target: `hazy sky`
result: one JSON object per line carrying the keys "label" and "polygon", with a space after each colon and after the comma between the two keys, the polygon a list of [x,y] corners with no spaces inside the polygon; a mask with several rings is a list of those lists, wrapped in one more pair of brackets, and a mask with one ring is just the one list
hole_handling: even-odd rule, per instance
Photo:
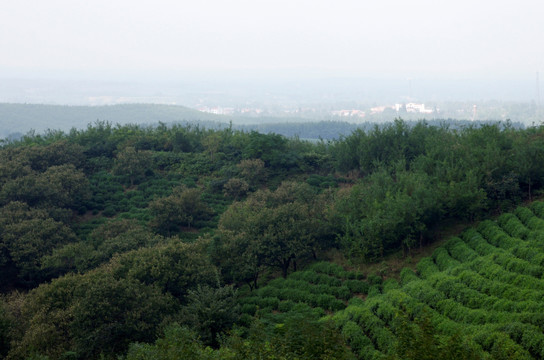
{"label": "hazy sky", "polygon": [[0,76],[32,77],[37,76],[56,76],[63,72],[69,77],[84,77],[94,74],[110,75],[177,76],[221,71],[258,73],[264,71],[311,76],[434,77],[456,78],[471,77],[535,78],[535,71],[544,71],[544,3],[540,0],[494,1],[486,0],[359,0],[355,1],[287,0],[187,0],[183,1],[153,0],[3,0],[0,9]]}

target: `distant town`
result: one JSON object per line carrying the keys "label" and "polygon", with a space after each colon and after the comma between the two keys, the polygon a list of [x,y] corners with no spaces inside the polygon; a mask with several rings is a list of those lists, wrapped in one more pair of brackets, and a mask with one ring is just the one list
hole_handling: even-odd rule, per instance
{"label": "distant town", "polygon": [[[418,103],[410,102],[408,103],[398,103],[391,105],[385,105],[372,107],[368,109],[335,109],[328,112],[330,116],[353,120],[362,119],[369,115],[381,114],[387,111],[393,111],[399,114],[409,113],[416,114],[428,114],[439,113],[439,109],[435,107],[426,107],[424,103]],[[279,115],[277,111],[272,113],[267,109],[256,107],[245,107],[241,108],[231,107],[223,107],[217,106],[213,107],[205,106],[200,106],[196,109],[205,113],[210,113],[220,115],[252,115],[257,116],[265,114],[275,115]],[[284,115],[299,115],[311,113],[323,113],[322,109],[307,107],[299,107],[295,109],[282,109],[280,112]]]}

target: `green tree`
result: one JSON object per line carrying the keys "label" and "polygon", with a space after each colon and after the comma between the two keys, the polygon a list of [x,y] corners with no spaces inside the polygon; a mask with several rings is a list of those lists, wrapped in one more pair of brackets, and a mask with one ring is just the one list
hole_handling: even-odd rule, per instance
{"label": "green tree", "polygon": [[182,309],[183,323],[188,325],[200,335],[200,339],[204,344],[217,348],[219,345],[219,335],[230,329],[235,322],[238,319],[240,308],[236,301],[236,294],[232,286],[214,287],[206,285],[197,285],[196,289],[190,290],[187,296],[187,305]]}
{"label": "green tree", "polygon": [[265,180],[266,176],[266,172],[265,165],[264,161],[260,159],[245,159],[240,162],[237,166],[241,176],[253,187],[258,185]]}
{"label": "green tree", "polygon": [[232,178],[227,181],[223,187],[223,191],[224,195],[234,198],[236,201],[239,197],[243,197],[249,190],[249,186],[247,182],[241,179],[236,178]]}
{"label": "green tree", "polygon": [[76,243],[70,243],[64,246],[55,248],[50,255],[46,256],[42,259],[44,269],[58,276],[70,271],[74,271],[82,273],[94,268],[110,260],[114,255],[123,253],[143,247],[153,246],[161,241],[163,237],[153,234],[149,229],[145,228],[134,220],[123,219],[119,220],[116,219],[101,225],[92,231],[86,240],[80,241]]}
{"label": "green tree", "polygon": [[187,303],[185,298],[190,290],[195,288],[199,285],[215,285],[217,281],[217,270],[211,263],[206,251],[208,244],[200,241],[189,244],[182,243],[178,240],[173,239],[169,241],[149,248],[141,248],[121,255],[113,259],[110,266],[116,279],[133,279],[148,285],[157,287],[163,291],[171,294],[183,303]]}
{"label": "green tree", "polygon": [[[325,221],[323,212],[315,212],[314,201],[316,197],[309,185],[285,182],[273,192],[266,190],[257,191],[245,201],[232,204],[221,217],[219,225],[219,235],[224,234],[227,253],[231,254],[232,261],[244,261],[244,265],[240,264],[241,269],[254,280],[262,266],[280,269],[285,278],[291,265],[298,260],[308,256],[315,250],[321,222]],[[246,271],[253,267],[254,271]]]}
{"label": "green tree", "polygon": [[165,329],[164,336],[156,340],[155,344],[132,343],[129,348],[127,353],[126,360],[175,360],[179,359],[196,360],[202,360],[221,359],[222,357],[217,355],[212,349],[203,346],[198,337],[194,332],[177,324],[172,324]]}
{"label": "green tree", "polygon": [[214,158],[220,148],[221,144],[221,137],[219,133],[217,132],[213,132],[208,135],[202,139],[202,144],[208,152],[210,156],[212,163],[214,160]]}
{"label": "green tree", "polygon": [[319,359],[327,360],[340,359],[355,359],[354,355],[346,344],[342,335],[336,327],[330,321],[317,321],[299,313],[295,313],[287,317],[284,322],[274,325],[273,330],[267,332],[262,323],[257,320],[252,325],[247,339],[243,339],[235,335],[228,339],[226,345],[232,359],[279,359],[283,360],[292,359],[308,360]]}
{"label": "green tree", "polygon": [[70,333],[73,339],[75,353],[81,358],[95,358],[102,354],[117,354],[125,351],[131,341],[150,341],[154,339],[158,327],[166,316],[176,310],[175,303],[171,297],[165,295],[155,286],[144,285],[140,282],[129,279],[115,279],[109,273],[97,273],[83,276],[74,293],[73,313],[73,319],[70,324]]}
{"label": "green tree", "polygon": [[27,286],[34,286],[47,279],[41,270],[42,257],[48,255],[57,247],[75,240],[75,234],[64,224],[49,217],[46,211],[30,208],[27,204],[20,202],[12,202],[0,209],[0,265],[1,273],[0,277],[2,285],[7,286],[15,281],[20,285]]}
{"label": "green tree", "polygon": [[340,192],[335,205],[336,221],[340,230],[339,240],[347,254],[352,257],[360,257],[367,261],[375,260],[383,256],[385,252],[402,248],[409,251],[419,242],[421,246],[427,228],[440,219],[442,210],[438,193],[433,185],[432,179],[424,173],[405,170],[404,162],[400,162],[397,168],[390,172],[384,169],[375,172],[367,178],[347,191]]}
{"label": "green tree", "polygon": [[27,203],[31,206],[58,207],[61,208],[67,207],[76,208],[89,194],[89,185],[84,173],[76,169],[72,164],[64,165],[52,166],[42,173],[32,173],[16,178],[5,183],[0,192],[0,202],[6,203],[12,201],[22,201]]}
{"label": "green tree", "polygon": [[149,205],[151,212],[155,217],[152,224],[160,233],[167,235],[180,231],[183,226],[189,228],[198,220],[208,219],[213,211],[201,200],[201,191],[196,188],[187,188],[184,186],[179,186],[175,188],[170,196],[152,201]]}
{"label": "green tree", "polygon": [[4,358],[7,354],[9,350],[10,346],[12,321],[9,317],[9,314],[4,299],[0,296],[0,357]]}
{"label": "green tree", "polygon": [[127,176],[130,181],[130,185],[133,186],[136,180],[144,176],[145,173],[151,168],[152,162],[152,155],[151,151],[143,150],[136,150],[134,147],[128,146],[118,152],[114,162],[113,171],[115,175]]}

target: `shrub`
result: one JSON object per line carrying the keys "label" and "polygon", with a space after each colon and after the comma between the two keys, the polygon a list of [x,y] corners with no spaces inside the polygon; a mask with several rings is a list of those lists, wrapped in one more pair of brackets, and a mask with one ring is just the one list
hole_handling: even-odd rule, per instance
{"label": "shrub", "polygon": [[419,275],[423,278],[427,278],[433,274],[438,272],[440,271],[438,267],[435,263],[432,258],[428,257],[425,257],[420,260],[416,266],[417,271]]}
{"label": "shrub", "polygon": [[401,271],[400,276],[402,285],[404,285],[410,282],[415,280],[419,280],[419,279],[413,270],[412,270],[408,268],[403,268]]}
{"label": "shrub", "polygon": [[285,300],[287,301],[281,301],[278,307],[278,310],[282,312],[287,312],[292,310],[296,303],[290,300]]}
{"label": "shrub", "polygon": [[381,285],[383,281],[382,277],[379,276],[374,274],[372,274],[368,276],[367,281],[371,286],[377,285]]}
{"label": "shrub", "polygon": [[367,294],[370,286],[367,282],[359,280],[346,280],[345,282],[344,280],[344,285],[348,287],[348,288],[352,293]]}
{"label": "shrub", "polygon": [[264,308],[269,308],[273,310],[277,310],[279,305],[280,301],[277,297],[264,297],[259,299],[256,303],[259,308],[266,309]]}

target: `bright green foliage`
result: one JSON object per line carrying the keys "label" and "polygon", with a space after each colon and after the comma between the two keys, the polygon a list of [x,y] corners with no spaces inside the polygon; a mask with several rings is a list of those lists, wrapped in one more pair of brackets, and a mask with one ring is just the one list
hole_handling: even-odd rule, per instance
{"label": "bright green foliage", "polygon": [[[544,296],[544,289],[541,278],[544,270],[539,256],[544,250],[543,246],[508,235],[521,226],[525,238],[530,239],[535,236],[533,231],[522,226],[519,218],[507,213],[499,219],[498,223],[487,221],[480,224],[477,229],[469,229],[459,237],[451,239],[433,253],[432,257],[422,259],[417,266],[419,278],[410,270],[404,269],[401,274],[402,286],[383,285],[383,294],[370,292],[365,302],[353,301],[346,309],[334,315],[335,321],[349,337],[349,342],[356,349],[363,347],[365,355],[377,351],[385,355],[387,359],[519,359],[542,358],[544,354],[544,306],[541,301]],[[522,221],[527,223],[532,219],[531,214],[518,209]],[[370,345],[358,336],[355,326],[372,341]],[[392,343],[396,344],[393,352],[389,349]],[[369,358],[359,352],[361,358]]]}
{"label": "bright green foliage", "polygon": [[[289,313],[294,311],[295,304],[303,305],[312,309],[312,313],[325,314],[325,311],[335,312],[346,308],[345,302],[357,296],[366,295],[371,289],[368,281],[348,279],[358,276],[358,272],[345,271],[342,267],[335,264],[324,262],[319,262],[310,266],[308,270],[294,272],[285,279],[279,278],[269,282],[267,286],[258,289],[240,300],[243,305],[242,309],[251,315],[256,313],[275,323],[280,322],[282,317]],[[377,281],[381,282],[381,278],[377,277],[373,281]],[[374,285],[378,292],[380,285]],[[331,276],[327,274],[335,274],[340,277]]]}
{"label": "bright green foliage", "polygon": [[418,360],[428,359],[430,360],[437,359],[460,360],[475,360],[482,359],[484,355],[482,349],[467,336],[456,333],[450,336],[442,337],[437,336],[436,330],[432,324],[430,318],[424,314],[422,318],[417,318],[412,322],[405,314],[401,314],[395,320],[395,327],[399,329],[398,334],[398,338],[395,349],[395,354],[387,358],[391,359]]}

